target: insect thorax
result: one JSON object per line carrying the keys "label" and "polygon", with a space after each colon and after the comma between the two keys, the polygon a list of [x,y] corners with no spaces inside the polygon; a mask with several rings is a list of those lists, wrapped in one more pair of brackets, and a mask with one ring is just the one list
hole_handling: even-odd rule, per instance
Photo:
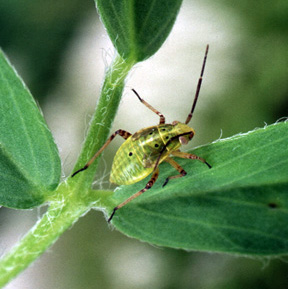
{"label": "insect thorax", "polygon": [[136,143],[139,148],[143,153],[143,167],[153,167],[158,158],[160,153],[161,153],[160,163],[169,155],[171,151],[174,151],[180,148],[181,144],[177,136],[183,133],[194,131],[185,124],[177,123],[175,124],[163,124],[151,127],[146,128],[139,131],[132,135],[132,141]]}

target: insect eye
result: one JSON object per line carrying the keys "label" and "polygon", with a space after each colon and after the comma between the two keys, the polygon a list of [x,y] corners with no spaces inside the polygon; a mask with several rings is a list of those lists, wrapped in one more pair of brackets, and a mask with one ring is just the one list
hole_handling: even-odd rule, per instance
{"label": "insect eye", "polygon": [[131,152],[129,152],[129,156],[132,156],[134,154]]}
{"label": "insect eye", "polygon": [[185,145],[189,142],[188,141],[184,136],[180,136],[179,139],[179,140],[181,144],[181,145]]}

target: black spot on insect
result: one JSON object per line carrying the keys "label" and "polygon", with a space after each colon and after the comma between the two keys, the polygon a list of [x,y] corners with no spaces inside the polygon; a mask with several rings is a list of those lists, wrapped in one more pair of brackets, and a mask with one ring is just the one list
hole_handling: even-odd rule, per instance
{"label": "black spot on insect", "polygon": [[159,147],[159,143],[158,145],[157,143],[153,146],[158,147]]}
{"label": "black spot on insect", "polygon": [[166,129],[164,128],[162,128],[161,131],[166,131]]}
{"label": "black spot on insect", "polygon": [[168,140],[169,138],[169,136],[164,137]]}
{"label": "black spot on insect", "polygon": [[129,156],[132,156],[134,154],[131,152],[129,152]]}
{"label": "black spot on insect", "polygon": [[272,209],[275,209],[279,207],[278,204],[271,202],[269,204],[268,202],[268,207]]}

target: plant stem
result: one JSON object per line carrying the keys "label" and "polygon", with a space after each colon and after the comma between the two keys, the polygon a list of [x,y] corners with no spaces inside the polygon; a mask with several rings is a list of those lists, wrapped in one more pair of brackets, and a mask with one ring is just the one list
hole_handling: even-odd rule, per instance
{"label": "plant stem", "polygon": [[77,200],[74,195],[70,190],[69,197],[64,197],[67,192],[67,186],[65,185],[58,189],[57,199],[52,202],[48,210],[44,215],[13,249],[1,260],[0,267],[0,288],[6,284],[30,264],[58,239],[59,236],[83,215],[90,210],[91,207],[95,206],[95,202],[87,203],[86,204],[81,200]]}
{"label": "plant stem", "polygon": [[[78,175],[74,178],[68,178],[67,182],[62,182],[53,195],[49,198],[50,206],[48,210],[44,215],[19,243],[0,261],[0,287],[4,286],[19,273],[27,267],[49,247],[58,239],[58,237],[83,215],[89,211],[92,207],[104,205],[109,208],[109,195],[113,192],[95,191],[91,191],[91,185],[93,181],[97,165],[97,160],[88,170]],[[82,167],[104,143],[107,138],[119,104],[124,86],[126,77],[134,63],[133,61],[125,61],[118,55],[106,72],[105,79],[103,84],[101,93],[94,116],[91,122],[90,127],[81,152],[75,168]]]}
{"label": "plant stem", "polygon": [[[134,63],[133,61],[125,60],[118,55],[113,62],[110,67],[106,72],[105,79],[103,84],[101,93],[94,116],[90,124],[89,130],[77,162],[74,168],[74,171],[84,166],[101,147],[107,139],[112,124],[116,114],[125,84],[125,79]],[[94,178],[98,162],[97,159],[89,168],[89,170],[83,172],[78,175],[75,178],[78,184],[81,184],[81,189],[85,188],[89,189]]]}

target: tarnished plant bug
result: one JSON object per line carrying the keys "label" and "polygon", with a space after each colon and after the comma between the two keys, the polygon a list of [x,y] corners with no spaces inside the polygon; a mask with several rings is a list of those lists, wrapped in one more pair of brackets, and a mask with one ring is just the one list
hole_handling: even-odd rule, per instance
{"label": "tarnished plant bug", "polygon": [[193,159],[198,160],[204,163],[210,168],[212,167],[202,158],[193,154],[179,151],[179,147],[186,144],[193,138],[195,131],[187,125],[191,119],[196,106],[200,90],[208,52],[209,45],[207,45],[200,75],[194,99],[191,110],[187,117],[185,123],[174,121],[170,124],[166,124],[164,115],[158,111],[139,96],[139,95],[133,88],[132,90],[141,102],[161,118],[158,125],[142,129],[133,134],[120,129],[114,132],[101,148],[95,154],[87,163],[84,167],[78,170],[71,175],[73,177],[80,172],[87,169],[117,135],[122,136],[125,140],[118,150],[113,160],[112,169],[110,176],[110,182],[120,185],[128,185],[138,182],[151,174],[153,174],[145,187],[114,208],[112,213],[108,220],[110,222],[116,211],[152,187],[158,178],[159,172],[158,166],[163,161],[167,162],[177,170],[179,174],[168,177],[162,186],[166,186],[169,180],[177,178],[184,177],[187,173],[171,156],[188,159]]}

